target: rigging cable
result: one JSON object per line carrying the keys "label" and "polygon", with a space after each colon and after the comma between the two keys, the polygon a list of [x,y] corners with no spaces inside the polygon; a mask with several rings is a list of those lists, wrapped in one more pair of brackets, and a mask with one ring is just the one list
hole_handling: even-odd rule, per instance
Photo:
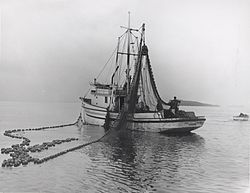
{"label": "rigging cable", "polygon": [[[33,162],[37,164],[40,164],[51,159],[55,158],[59,156],[75,150],[86,146],[100,141],[114,129],[119,130],[117,129],[126,128],[127,122],[128,112],[133,113],[136,101],[135,100],[138,90],[138,88],[141,72],[142,63],[141,65],[142,53],[140,49],[140,56],[137,62],[136,70],[137,69],[138,69],[134,74],[132,84],[133,82],[131,89],[129,93],[129,98],[130,102],[128,105],[128,109],[123,108],[109,128],[104,134],[103,136],[97,139],[75,147],[68,149],[47,157],[40,159],[36,158],[32,158],[32,157],[28,155],[27,150],[24,146],[29,146],[29,144],[30,140],[26,137],[15,135],[13,134],[22,130],[20,129],[8,130],[3,134],[9,137],[20,139],[23,139],[22,145],[13,146],[13,148],[8,148],[8,153],[9,153],[15,149],[20,152],[16,153],[17,156],[18,154],[18,159],[21,160],[22,159],[20,155],[25,155],[26,158],[25,163],[26,164],[29,162]],[[25,129],[25,131],[37,130],[41,130],[53,128],[57,128],[67,126],[77,125],[78,126],[82,120],[81,113],[78,119],[75,123],[48,127],[44,127],[29,129]],[[107,62],[104,67],[98,75],[97,78],[98,78],[112,57],[116,49],[115,49],[112,55]],[[14,157],[9,162],[11,164],[16,163],[20,165],[19,161],[15,160]],[[72,138],[68,138],[65,142],[73,140],[77,140],[78,139]],[[2,166],[5,167],[5,164],[9,161],[5,160],[4,161]],[[106,122],[109,117],[107,114],[105,121]],[[140,44],[140,48],[141,48],[142,42],[141,40]],[[5,153],[6,153],[6,149],[4,148],[3,148]],[[150,73],[152,79],[152,72],[151,74]],[[14,165],[10,165],[8,166],[12,166]]]}
{"label": "rigging cable", "polygon": [[[104,70],[107,65],[110,61],[116,51],[118,51],[117,48],[117,46],[112,53],[108,60],[105,64],[101,71],[100,72],[97,76],[96,78],[98,79],[101,74]],[[123,36],[127,33],[125,32],[118,38],[120,38],[125,37]]]}
{"label": "rigging cable", "polygon": [[98,79],[101,74],[104,70],[107,65],[110,61],[114,54],[117,49],[118,48],[115,48],[108,60],[105,64],[101,71],[100,72],[97,76],[96,79]]}
{"label": "rigging cable", "polygon": [[15,132],[33,131],[37,131],[50,129],[66,127],[71,126],[81,126],[83,123],[82,118],[80,113],[80,115],[75,123],[60,125],[43,127],[33,128],[21,129],[5,130],[4,135],[13,138],[21,139],[24,141],[23,142],[19,144],[13,145],[9,148],[1,148],[1,153],[4,154],[9,154],[9,152],[12,159],[4,160],[2,164],[2,167],[13,167],[11,166],[17,167],[21,165],[26,165],[30,162],[33,162],[35,164],[41,164],[45,162],[65,154],[76,150],[89,145],[99,142],[106,136],[111,132],[112,128],[116,128],[121,126],[121,124],[125,122],[120,120],[125,118],[126,114],[122,113],[117,116],[117,117],[116,121],[111,125],[110,129],[105,132],[104,135],[99,138],[77,146],[73,147],[52,155],[39,159],[40,158],[35,158],[29,155],[28,152],[40,152],[48,149],[49,148],[59,144],[76,140],[78,140],[78,138],[69,138],[62,140],[54,140],[51,142],[45,142],[41,145],[36,144],[38,145],[30,146],[30,144],[31,140],[26,137],[18,135],[19,134]]}

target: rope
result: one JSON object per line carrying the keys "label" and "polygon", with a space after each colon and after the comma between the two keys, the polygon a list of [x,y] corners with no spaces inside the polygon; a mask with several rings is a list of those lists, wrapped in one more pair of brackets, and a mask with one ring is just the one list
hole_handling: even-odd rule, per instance
{"label": "rope", "polygon": [[85,94],[84,97],[85,98],[91,89],[91,86]]}
{"label": "rope", "polygon": [[[104,65],[102,69],[97,76],[96,79],[98,79],[106,67],[108,63],[109,63],[112,58],[114,54],[117,50],[117,47],[116,47],[107,61]],[[127,33],[125,32],[119,37],[122,41],[122,38],[124,38],[124,35]]]}
{"label": "rope", "polygon": [[107,65],[113,56],[115,52],[117,49],[118,48],[115,48],[108,60],[103,67],[99,74],[98,74],[96,78],[98,79],[101,74],[104,70]]}
{"label": "rope", "polygon": [[[120,129],[123,129],[127,127],[127,120],[129,113],[133,113],[136,102],[137,95],[141,72],[142,64],[142,56],[143,52],[147,51],[147,49],[144,45],[142,48],[142,38],[140,44],[140,50],[139,51],[140,55],[138,59],[135,71],[133,77],[132,81],[131,88],[128,94],[128,103],[126,108],[124,107],[118,115],[114,122],[111,123],[110,126],[107,124],[106,128],[108,129],[104,134],[104,135],[97,139],[68,149],[52,155],[45,157],[41,159],[37,158],[34,158],[27,153],[30,152],[34,152],[38,151],[38,152],[42,151],[59,144],[68,142],[78,140],[78,138],[69,138],[62,140],[54,140],[51,142],[46,142],[40,145],[30,146],[30,139],[25,137],[17,135],[14,133],[22,131],[41,130],[64,127],[67,126],[80,125],[80,121],[82,124],[82,119],[81,114],[76,122],[71,124],[60,125],[47,127],[31,128],[27,129],[22,129],[6,130],[3,135],[14,138],[23,139],[23,142],[20,144],[12,145],[11,148],[2,148],[0,153],[10,154],[12,158],[7,160],[3,160],[2,167],[13,167],[11,166],[17,167],[21,165],[26,165],[30,162],[34,162],[34,164],[41,164],[47,161],[68,153],[95,143],[99,142],[112,131]],[[152,83],[154,93],[160,98],[155,84],[153,75],[150,63],[148,56],[147,55],[147,59],[149,67],[149,73]],[[101,71],[96,78],[98,78],[108,63],[111,59],[116,49],[115,49],[111,56],[106,63]],[[107,114],[105,122],[106,123],[109,123],[109,117]],[[25,146],[29,146],[30,147],[25,147]]]}
{"label": "rope", "polygon": [[31,140],[26,137],[20,136],[16,134],[17,132],[26,131],[35,131],[51,129],[65,127],[69,126],[80,125],[84,122],[82,120],[81,113],[80,115],[76,122],[75,123],[67,124],[52,126],[33,128],[21,129],[5,130],[4,135],[13,138],[19,139],[23,139],[23,142],[19,144],[13,145],[11,147],[7,148],[1,148],[1,153],[4,154],[10,154],[11,158],[3,161],[2,166],[3,167],[17,167],[21,165],[26,165],[31,162],[35,164],[40,164],[44,163],[44,162],[55,158],[65,154],[69,152],[73,151],[100,141],[107,135],[111,132],[111,129],[107,130],[104,135],[97,139],[68,149],[52,155],[45,157],[41,159],[37,158],[35,158],[29,155],[29,152],[39,152],[43,151],[60,144],[69,142],[79,140],[78,138],[70,138],[59,140],[54,140],[50,142],[44,142],[43,144],[30,146],[30,142]]}

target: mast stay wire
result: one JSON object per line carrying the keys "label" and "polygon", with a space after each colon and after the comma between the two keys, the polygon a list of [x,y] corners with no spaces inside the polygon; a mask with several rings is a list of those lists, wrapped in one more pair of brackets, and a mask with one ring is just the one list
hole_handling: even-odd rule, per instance
{"label": "mast stay wire", "polygon": [[115,48],[111,55],[105,64],[102,69],[97,76],[96,79],[98,79],[106,67],[108,63],[109,63],[117,49],[118,48]]}
{"label": "mast stay wire", "polygon": [[[116,47],[107,61],[104,65],[102,69],[99,73],[96,78],[98,79],[103,72],[107,65],[109,63],[113,56],[116,51],[118,51],[118,48]],[[121,41],[122,39],[123,38],[124,38],[126,33],[128,32],[126,31],[120,36],[119,37]],[[91,88],[89,86],[89,88],[85,94],[84,95],[84,99],[86,97],[89,92],[90,92]]]}
{"label": "mast stay wire", "polygon": [[[109,130],[104,133],[104,135],[97,139],[86,143],[81,145],[76,146],[74,147],[55,154],[50,156],[39,159],[35,162],[38,164],[40,164],[49,160],[65,154],[67,153],[94,143],[96,143],[100,141],[106,136],[113,130],[111,127]],[[113,128],[115,129],[121,127],[123,123],[126,123],[128,112],[124,111],[120,112],[116,120],[113,125]],[[67,126],[78,125],[78,123],[81,119],[82,121],[81,113],[80,115],[76,122],[72,124],[62,125],[55,126],[49,127],[43,127],[39,128],[27,129],[25,130],[40,130],[52,128],[57,128]],[[136,82],[137,86],[133,86],[132,91],[130,94],[130,98],[135,95],[138,91],[138,79],[140,75],[139,71],[135,74]],[[12,137],[23,139],[25,141],[30,141],[29,139],[24,137],[14,135],[10,134],[13,132],[13,133],[20,130],[21,132],[21,129],[17,129],[19,130],[13,130],[5,131],[5,135]],[[130,103],[129,109],[133,107],[135,104],[133,101],[131,105]],[[115,49],[112,55],[109,59],[108,61],[105,65],[105,67],[112,57],[116,49]],[[101,73],[100,72],[97,77],[99,77]],[[139,68],[141,68],[141,63],[138,64],[140,64]],[[102,68],[102,70],[101,72],[104,70]]]}
{"label": "mast stay wire", "polygon": [[[98,79],[106,67],[108,63],[109,63],[115,52],[117,48],[115,48],[108,60],[105,64],[101,71],[99,73],[97,77],[95,78]],[[89,88],[85,94],[84,93],[84,98],[87,96],[91,89],[91,87],[89,87]]]}
{"label": "mast stay wire", "polygon": [[[117,47],[115,47],[115,48],[111,55],[107,61],[104,65],[104,66],[97,76],[96,78],[98,79],[104,70],[107,65],[110,61],[114,54],[117,50]],[[121,38],[127,33],[125,32],[120,36],[118,37]]]}

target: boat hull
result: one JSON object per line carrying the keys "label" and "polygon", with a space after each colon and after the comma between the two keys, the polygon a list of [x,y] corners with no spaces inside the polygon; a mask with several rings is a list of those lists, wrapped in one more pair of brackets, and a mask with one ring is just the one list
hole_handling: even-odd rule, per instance
{"label": "boat hull", "polygon": [[98,125],[102,126],[103,125],[104,125],[106,115],[107,111],[106,108],[100,107],[93,105],[90,104],[84,101],[82,101],[82,110],[83,120],[85,124]]}
{"label": "boat hull", "polygon": [[234,115],[233,120],[238,121],[248,121],[249,117],[243,117],[235,116]]}
{"label": "boat hull", "polygon": [[[189,132],[198,128],[202,126],[205,121],[205,117],[183,118],[161,118],[160,114],[156,112],[151,112],[147,113],[135,113],[133,118],[128,118],[128,124],[127,129],[139,131],[153,132],[164,133]],[[96,106],[83,101],[82,106],[83,113],[82,111],[84,121],[86,124],[97,125],[103,126],[104,124],[107,111],[105,108]],[[110,112],[110,116],[111,122],[115,121],[119,113]]]}
{"label": "boat hull", "polygon": [[193,130],[197,129],[203,125],[205,121],[205,118],[199,117],[195,119],[173,118],[159,119],[152,120],[150,119],[146,119],[142,120],[138,119],[129,120],[128,129],[140,131],[154,132],[163,133],[189,132]]}

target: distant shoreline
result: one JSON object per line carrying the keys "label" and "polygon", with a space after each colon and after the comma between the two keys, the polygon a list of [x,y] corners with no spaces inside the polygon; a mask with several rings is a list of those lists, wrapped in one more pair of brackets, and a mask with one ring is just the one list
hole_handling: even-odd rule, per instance
{"label": "distant shoreline", "polygon": [[215,107],[219,107],[219,105],[210,104],[198,102],[196,101],[191,101],[181,100],[180,106],[200,106]]}

